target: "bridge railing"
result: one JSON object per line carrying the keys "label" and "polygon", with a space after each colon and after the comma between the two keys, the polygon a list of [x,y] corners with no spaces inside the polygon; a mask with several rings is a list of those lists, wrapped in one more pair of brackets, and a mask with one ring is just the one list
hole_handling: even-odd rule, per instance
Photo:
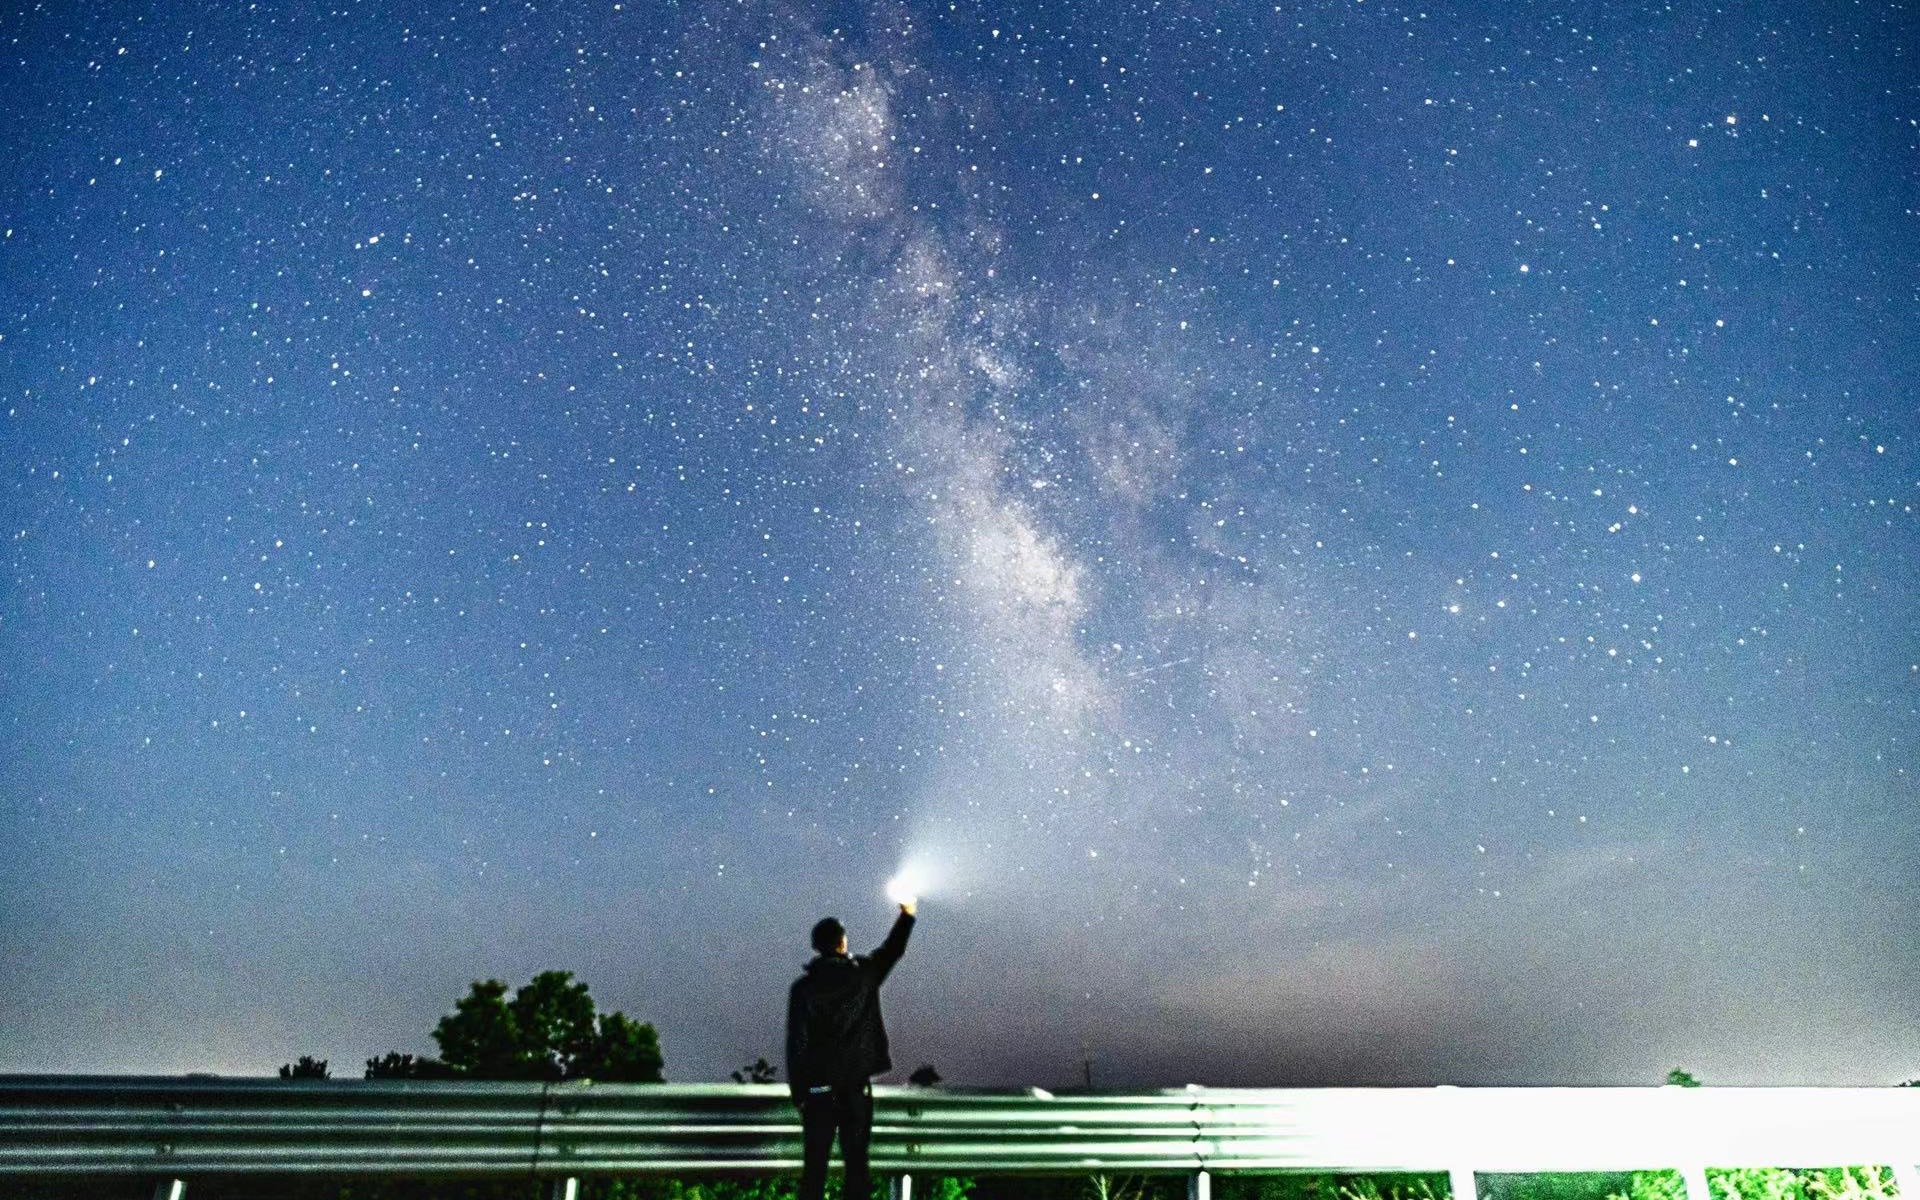
{"label": "bridge railing", "polygon": [[[1671,1168],[1682,1171],[1692,1200],[1707,1200],[1707,1167],[1889,1165],[1906,1200],[1920,1200],[1920,1089],[1670,1088],[1176,1089],[1127,1093],[1050,1093],[876,1087],[873,1167],[908,1192],[913,1174],[1182,1173],[1200,1198],[1216,1172],[1450,1172],[1456,1195],[1472,1195],[1474,1172],[1608,1171]],[[793,1172],[800,1166],[800,1130],[783,1085],[317,1081],[205,1078],[0,1076],[0,1176],[149,1176],[176,1198],[194,1177],[247,1174],[541,1178],[566,1197],[584,1176]]]}

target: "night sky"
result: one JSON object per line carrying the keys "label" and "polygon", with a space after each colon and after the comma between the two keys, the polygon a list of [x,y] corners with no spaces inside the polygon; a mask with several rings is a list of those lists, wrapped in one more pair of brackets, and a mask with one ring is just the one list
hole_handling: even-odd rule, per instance
{"label": "night sky", "polygon": [[784,997],[816,917],[841,915],[862,950],[886,931],[885,880],[909,863],[931,889],[886,1001],[900,1073],[928,1061],[957,1084],[1095,1084],[1644,1083],[1680,1065],[1712,1083],[1891,1083],[1920,1074],[1920,84],[1909,4],[1261,4],[267,3],[11,5],[0,18],[0,1070],[261,1073],[308,1053],[349,1077],[383,1051],[432,1052],[429,1030],[473,979],[572,969],[599,1001],[659,1026],[670,1080],[709,1080],[780,1047]]}

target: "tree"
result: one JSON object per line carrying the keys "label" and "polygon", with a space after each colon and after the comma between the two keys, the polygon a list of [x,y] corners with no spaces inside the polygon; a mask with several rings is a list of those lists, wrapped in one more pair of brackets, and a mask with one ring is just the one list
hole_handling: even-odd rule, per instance
{"label": "tree", "polygon": [[325,1079],[329,1077],[327,1060],[316,1060],[310,1056],[302,1055],[296,1063],[284,1064],[279,1068],[279,1076],[282,1080]]}
{"label": "tree", "polygon": [[434,1058],[396,1052],[390,1052],[381,1057],[366,1059],[365,1079],[436,1079],[453,1077],[455,1072],[443,1062]]}
{"label": "tree", "polygon": [[942,1078],[933,1065],[929,1063],[916,1068],[908,1077],[908,1082],[914,1086],[931,1087],[938,1085]]}
{"label": "tree", "polygon": [[585,984],[574,981],[571,972],[545,971],[517,991],[508,1008],[518,1040],[516,1059],[521,1068],[534,1078],[554,1080],[581,1076],[587,1072],[579,1069],[593,1058],[596,1040],[595,1007]]}
{"label": "tree", "polygon": [[474,981],[468,995],[456,1002],[455,1011],[439,1021],[432,1035],[441,1050],[442,1060],[459,1073],[494,1079],[524,1078],[528,1074],[520,1054],[520,1033],[505,998],[507,985],[499,980]]}
{"label": "tree", "polygon": [[1702,1086],[1700,1081],[1690,1073],[1680,1068],[1674,1068],[1668,1072],[1665,1081],[1666,1085],[1689,1088],[1693,1088]]}
{"label": "tree", "polygon": [[550,1080],[585,1078],[624,1082],[660,1082],[663,1059],[653,1025],[634,1021],[618,1011],[597,1015],[587,987],[565,971],[540,972],[507,1001],[507,985],[497,980],[474,981],[468,995],[457,1002],[454,1012],[442,1018],[433,1032],[444,1065],[456,1075],[481,1079]]}
{"label": "tree", "polygon": [[662,1082],[663,1058],[656,1031],[651,1024],[632,1020],[619,1011],[600,1015],[591,1057],[580,1065],[579,1075],[607,1082]]}
{"label": "tree", "polygon": [[731,1073],[731,1077],[735,1082],[745,1084],[764,1084],[776,1082],[778,1071],[763,1055],[742,1068]]}

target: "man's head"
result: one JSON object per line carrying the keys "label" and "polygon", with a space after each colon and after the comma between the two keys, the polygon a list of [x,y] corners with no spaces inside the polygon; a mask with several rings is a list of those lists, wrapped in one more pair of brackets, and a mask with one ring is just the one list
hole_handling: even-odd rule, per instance
{"label": "man's head", "polygon": [[836,918],[827,916],[815,924],[811,933],[811,943],[814,950],[821,954],[845,954],[847,946],[845,926]]}

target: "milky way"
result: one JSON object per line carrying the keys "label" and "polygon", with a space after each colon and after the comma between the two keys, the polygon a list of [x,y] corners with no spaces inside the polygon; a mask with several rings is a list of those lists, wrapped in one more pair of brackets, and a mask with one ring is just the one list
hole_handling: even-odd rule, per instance
{"label": "milky way", "polygon": [[1298,5],[373,5],[36,9],[0,17],[10,121],[0,179],[0,523],[0,1070],[259,1072],[308,1052],[345,1074],[384,1050],[416,1051],[470,979],[566,968],[662,1033],[669,1079],[710,1079],[779,1045],[780,1000],[824,912],[879,940],[886,878],[907,862],[931,880],[921,928],[887,998],[898,1058],[968,1084],[1097,1084],[1653,1083],[1678,1064],[1715,1083],[1889,1083],[1920,1073],[1916,404],[1920,95],[1905,8],[1366,4]]}

